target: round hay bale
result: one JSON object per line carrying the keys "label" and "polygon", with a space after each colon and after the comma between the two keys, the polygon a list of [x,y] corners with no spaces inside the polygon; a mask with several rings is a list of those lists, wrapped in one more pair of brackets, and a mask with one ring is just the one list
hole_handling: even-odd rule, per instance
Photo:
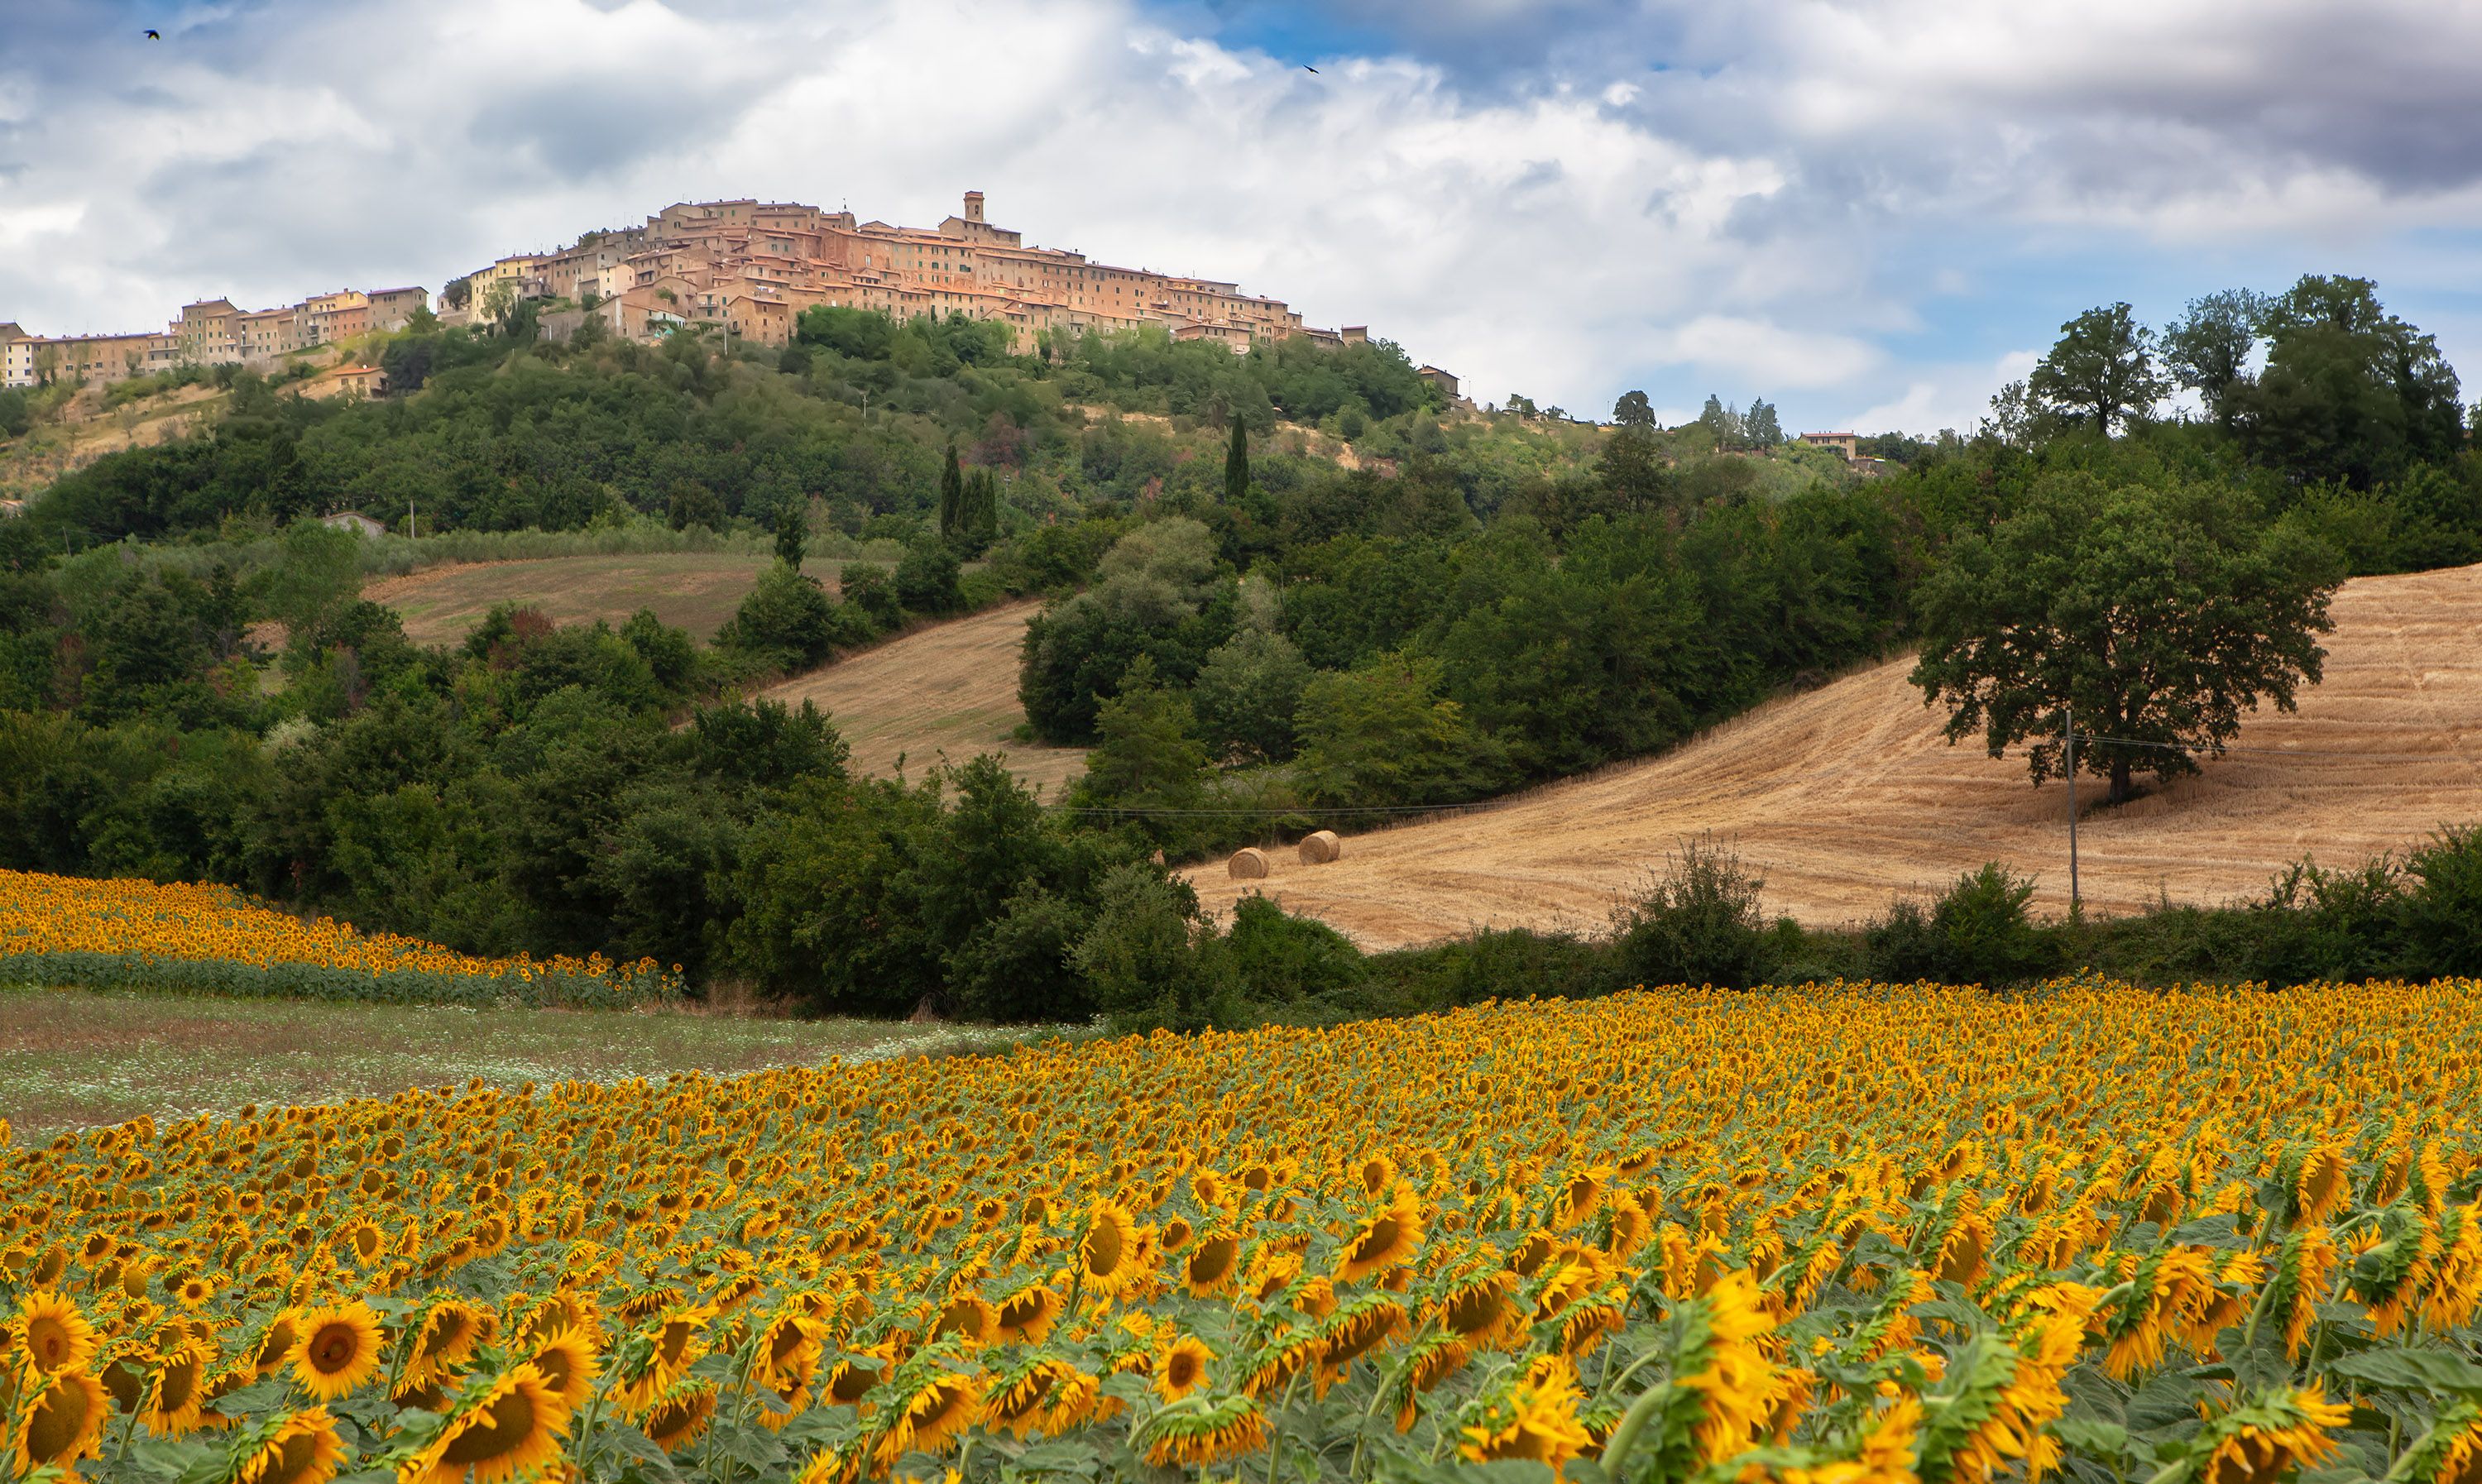
{"label": "round hay bale", "polygon": [[1319,830],[1304,837],[1297,848],[1298,858],[1302,863],[1312,865],[1330,863],[1339,859],[1342,853],[1340,837],[1332,830]]}
{"label": "round hay bale", "polygon": [[1232,854],[1228,863],[1228,878],[1239,880],[1261,879],[1269,875],[1270,866],[1266,855],[1255,847],[1246,847]]}

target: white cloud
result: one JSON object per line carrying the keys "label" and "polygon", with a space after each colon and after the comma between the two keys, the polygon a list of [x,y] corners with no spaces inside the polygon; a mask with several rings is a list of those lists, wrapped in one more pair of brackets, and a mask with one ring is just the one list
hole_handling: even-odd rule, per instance
{"label": "white cloud", "polygon": [[[1941,0],[1766,0],[1731,9],[1647,0],[1337,0],[1352,23],[1400,37],[1400,54],[1323,57],[1320,73],[1213,39],[1213,12],[1146,11],[1137,0],[660,3],[650,0],[282,0],[184,11],[159,44],[98,40],[80,0],[0,0],[35,8],[0,65],[0,317],[53,331],[144,327],[202,293],[271,304],[348,282],[438,282],[508,251],[546,248],[685,198],[746,194],[818,201],[894,221],[936,222],[967,187],[988,191],[993,217],[1040,243],[1221,277],[1289,300],[1316,324],[1367,323],[1493,400],[1511,391],[1597,411],[1632,384],[1667,404],[1789,393],[1787,420],[1967,427],[1999,381],[1992,358],[2085,306],[2023,293],[2011,252],[2048,262],[2093,251],[2160,267],[2211,249],[2322,270],[2365,271],[2377,242],[2447,292],[2472,280],[2477,255],[2451,233],[2482,225],[2482,159],[2464,146],[2468,59],[2482,51],[2482,8],[2388,0],[2349,9],[2310,0],[2127,0],[1960,8]],[[2442,348],[2482,334],[2469,315],[2442,328]],[[2411,257],[2409,227],[2452,229]]]}
{"label": "white cloud", "polygon": [[2042,353],[2026,349],[2012,351],[1988,363],[1914,368],[1900,394],[1840,419],[1837,430],[1868,434],[1895,430],[1926,434],[1946,428],[1969,436],[1988,411],[1990,399],[1996,389],[2030,373]]}

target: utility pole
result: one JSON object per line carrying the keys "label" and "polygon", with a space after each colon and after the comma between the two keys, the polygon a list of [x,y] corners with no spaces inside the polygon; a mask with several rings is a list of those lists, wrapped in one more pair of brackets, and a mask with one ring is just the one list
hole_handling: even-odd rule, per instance
{"label": "utility pole", "polygon": [[2068,788],[2070,864],[2072,894],[2072,919],[2076,919],[2080,911],[2077,840],[2077,814],[2074,780],[2076,767],[2073,724],[2073,707],[2072,703],[2065,707],[2066,736],[2066,770]]}

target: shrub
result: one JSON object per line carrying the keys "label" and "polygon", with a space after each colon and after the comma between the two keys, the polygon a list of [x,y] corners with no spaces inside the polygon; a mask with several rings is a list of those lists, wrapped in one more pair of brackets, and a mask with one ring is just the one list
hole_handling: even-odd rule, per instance
{"label": "shrub", "polygon": [[1485,928],[1467,937],[1425,947],[1375,956],[1368,961],[1369,977],[1358,996],[1375,1013],[1417,1013],[1478,1003],[1488,999],[1587,998],[1610,993],[1623,985],[1612,945],[1571,933]]}
{"label": "shrub", "polygon": [[1745,870],[1736,852],[1706,839],[1684,841],[1663,876],[1615,914],[1619,967],[1624,979],[1649,986],[1678,984],[1747,988],[1764,978],[1767,934],[1757,906],[1764,881]]}
{"label": "shrub", "polygon": [[857,562],[845,565],[839,578],[839,590],[842,602],[861,614],[879,630],[896,627],[904,619],[904,610],[887,569],[877,564]]}
{"label": "shrub", "polygon": [[2055,967],[2058,956],[2054,939],[2031,919],[2026,908],[2035,888],[2035,878],[2014,876],[1999,862],[1988,862],[1977,870],[1962,875],[1932,910],[1928,925],[1944,957],[1941,972],[1949,983],[2013,984],[2038,978]]}
{"label": "shrub", "polygon": [[1241,991],[1254,1003],[1281,1005],[1333,998],[1362,983],[1370,974],[1364,958],[1350,941],[1325,923],[1287,914],[1272,900],[1254,893],[1237,903],[1226,943]]}
{"label": "shrub", "polygon": [[2409,960],[2402,971],[2426,977],[2482,975],[2482,828],[2468,827],[2445,832],[2413,855],[2404,871],[2417,884],[2403,893],[2396,916],[2401,926],[2401,951]]}
{"label": "shrub", "polygon": [[922,615],[942,615],[957,612],[964,605],[960,583],[960,563],[954,551],[944,542],[924,539],[910,547],[895,569],[893,583],[897,598],[906,610]]}
{"label": "shrub", "polygon": [[839,647],[848,647],[867,639],[867,630],[857,626],[856,616],[830,599],[817,582],[785,564],[776,563],[768,569],[717,637],[717,646],[761,656],[779,669],[809,668],[826,662]]}
{"label": "shrub", "polygon": [[1194,888],[1147,863],[1130,863],[1114,869],[1100,884],[1100,912],[1075,950],[1074,965],[1092,985],[1096,1004],[1118,1030],[1195,1030],[1244,1023],[1232,963],[1225,943],[1201,918]]}
{"label": "shrub", "polygon": [[959,1011],[969,1018],[996,1021],[1083,1022],[1097,1011],[1094,993],[1075,964],[1079,945],[1095,923],[1095,910],[1029,883],[1006,901],[999,914],[982,925],[948,960],[949,989]]}

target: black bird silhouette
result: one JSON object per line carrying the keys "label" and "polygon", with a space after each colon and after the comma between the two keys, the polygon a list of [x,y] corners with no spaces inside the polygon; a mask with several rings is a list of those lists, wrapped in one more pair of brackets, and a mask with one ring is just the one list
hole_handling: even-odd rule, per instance
{"label": "black bird silhouette", "polygon": [[159,40],[161,40],[161,35],[159,31],[155,29],[146,29],[144,34],[145,39]]}
{"label": "black bird silhouette", "polygon": [[1318,68],[1304,64],[1304,69],[1314,74],[1318,74]]}

